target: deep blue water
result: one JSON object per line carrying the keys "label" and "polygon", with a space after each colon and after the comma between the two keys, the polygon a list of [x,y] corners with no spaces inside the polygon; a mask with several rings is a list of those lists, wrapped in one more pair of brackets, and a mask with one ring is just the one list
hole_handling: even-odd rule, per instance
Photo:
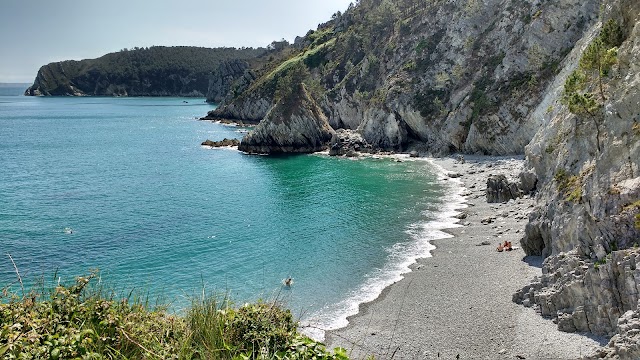
{"label": "deep blue water", "polygon": [[[344,324],[346,315],[355,312],[358,303],[375,298],[382,288],[397,280],[415,258],[428,256],[428,240],[444,235],[437,230],[450,223],[452,204],[451,191],[437,179],[436,170],[426,161],[397,162],[392,158],[347,159],[316,155],[281,157],[248,156],[231,149],[211,149],[200,146],[201,141],[241,136],[237,128],[195,120],[213,107],[200,99],[160,98],[41,98],[0,96],[0,288],[9,284],[17,291],[16,274],[7,254],[11,254],[25,280],[58,275],[64,282],[98,267],[105,282],[125,291],[135,289],[170,302],[178,309],[188,303],[188,297],[205,289],[229,294],[235,302],[280,298],[299,316],[322,327]],[[281,285],[282,279],[293,276],[295,283],[289,290]]]}

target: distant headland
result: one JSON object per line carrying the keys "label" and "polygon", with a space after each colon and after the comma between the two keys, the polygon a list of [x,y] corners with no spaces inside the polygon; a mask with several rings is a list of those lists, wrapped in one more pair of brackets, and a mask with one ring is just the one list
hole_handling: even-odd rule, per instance
{"label": "distant headland", "polygon": [[[248,61],[263,55],[267,50],[263,48],[214,48],[179,46],[173,47],[153,46],[145,48],[124,49],[118,52],[110,53],[96,59],[72,60],[50,63],[40,68],[33,84],[24,93],[28,96],[169,96],[204,97],[208,95],[210,83],[218,87],[217,91],[228,91],[228,87],[220,86],[220,77],[225,83],[234,79],[233,70],[242,73],[249,65]],[[221,96],[214,92],[211,96],[212,102]]]}

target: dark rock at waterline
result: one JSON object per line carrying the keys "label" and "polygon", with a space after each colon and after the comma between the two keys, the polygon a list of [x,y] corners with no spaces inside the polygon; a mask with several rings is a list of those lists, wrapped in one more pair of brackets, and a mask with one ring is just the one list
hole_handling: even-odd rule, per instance
{"label": "dark rock at waterline", "polygon": [[252,154],[304,153],[318,152],[327,148],[328,144],[335,132],[330,126],[326,117],[318,105],[310,96],[304,84],[299,84],[297,91],[292,91],[287,98],[281,100],[273,106],[266,116],[255,129],[244,137],[239,146],[239,150]]}
{"label": "dark rock at waterline", "polygon": [[355,153],[368,153],[373,152],[372,146],[366,142],[360,133],[354,130],[338,129],[333,136],[330,143],[329,156],[349,156]]}
{"label": "dark rock at waterline", "polygon": [[205,146],[216,147],[229,147],[238,146],[241,142],[237,139],[228,139],[226,138],[220,141],[213,141],[208,139],[201,144],[201,145]]}

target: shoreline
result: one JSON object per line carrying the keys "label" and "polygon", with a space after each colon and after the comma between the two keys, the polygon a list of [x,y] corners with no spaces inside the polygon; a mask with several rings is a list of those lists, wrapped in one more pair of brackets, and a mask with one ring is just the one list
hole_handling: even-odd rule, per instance
{"label": "shoreline", "polygon": [[[435,359],[439,358],[484,359],[578,359],[607,342],[605,338],[560,332],[551,320],[544,319],[532,309],[512,303],[512,294],[541,273],[541,257],[526,257],[519,245],[519,241],[535,199],[527,197],[505,203],[488,204],[485,197],[486,179],[490,174],[516,176],[524,164],[523,156],[511,157],[467,156],[464,164],[451,157],[427,159],[447,178],[446,174],[457,174],[449,182],[459,181],[460,192],[466,199],[466,208],[458,208],[461,226],[443,229],[453,237],[429,241],[436,246],[429,257],[417,259],[400,280],[384,288],[376,299],[359,305],[357,314],[348,317],[348,326],[326,332],[325,340],[329,348],[345,347],[353,359],[362,359],[373,354],[377,359],[404,358]],[[496,252],[497,243],[510,240],[516,249],[510,252]]]}
{"label": "shoreline", "polygon": [[[467,207],[462,188],[456,179],[445,175],[445,171],[426,158],[412,158],[405,154],[377,154],[360,154],[355,157],[346,157],[354,161],[361,159],[384,159],[410,163],[420,166],[426,166],[433,175],[435,180],[443,186],[445,195],[437,200],[439,210],[428,218],[410,225],[416,227],[411,236],[411,243],[398,252],[394,251],[394,255],[401,255],[392,261],[387,262],[377,275],[369,278],[350,293],[350,295],[311,317],[302,320],[299,329],[306,335],[316,340],[325,341],[325,333],[342,328],[348,325],[348,319],[358,314],[362,305],[376,300],[388,288],[404,278],[406,274],[413,271],[412,267],[421,259],[430,258],[435,247],[432,241],[453,237],[447,230],[453,228],[463,226],[458,224],[460,220],[455,216]],[[331,158],[327,151],[310,154]]]}

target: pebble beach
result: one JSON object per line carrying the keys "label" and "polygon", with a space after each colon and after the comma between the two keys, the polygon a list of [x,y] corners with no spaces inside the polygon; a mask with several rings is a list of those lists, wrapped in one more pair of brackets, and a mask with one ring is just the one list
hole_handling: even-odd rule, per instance
{"label": "pebble beach", "polygon": [[[535,200],[529,196],[504,203],[486,203],[486,179],[491,175],[517,176],[524,164],[523,158],[466,156],[464,162],[454,156],[429,160],[442,169],[442,181],[457,181],[467,204],[458,211],[459,227],[447,230],[453,237],[434,241],[435,249],[432,257],[418,260],[402,280],[386,288],[376,300],[361,305],[358,314],[349,318],[349,326],[326,333],[326,342],[330,348],[339,346],[347,348],[352,359],[363,359],[371,355],[378,359],[578,359],[605,343],[606,339],[580,334],[560,332],[552,320],[542,318],[535,310],[512,302],[512,294],[527,284],[533,277],[541,274],[542,257],[526,257],[519,244]],[[506,241],[511,242],[514,250],[498,252],[496,247]]]}

